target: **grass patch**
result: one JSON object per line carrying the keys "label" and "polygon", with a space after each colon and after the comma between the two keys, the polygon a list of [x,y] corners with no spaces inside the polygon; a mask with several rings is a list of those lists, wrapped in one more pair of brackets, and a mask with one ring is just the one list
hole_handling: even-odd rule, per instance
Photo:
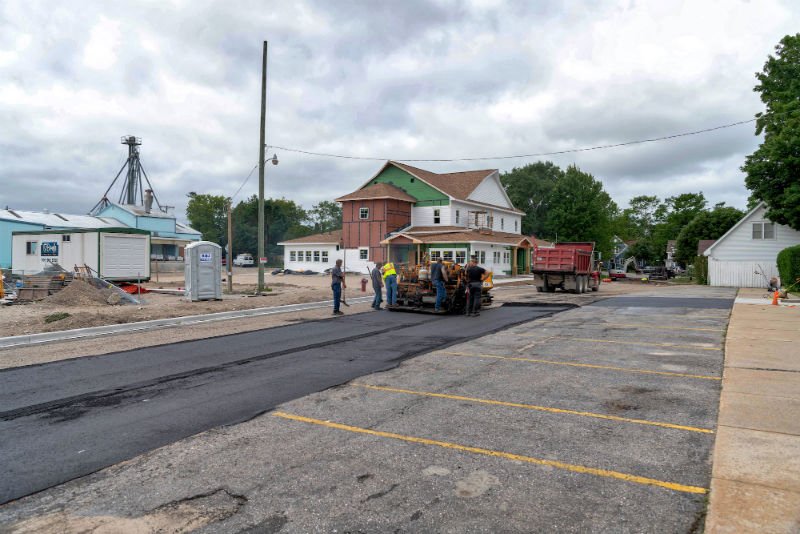
{"label": "grass patch", "polygon": [[55,312],[57,313],[50,314],[44,317],[44,322],[47,324],[59,321],[67,318],[71,316],[71,314],[64,312]]}

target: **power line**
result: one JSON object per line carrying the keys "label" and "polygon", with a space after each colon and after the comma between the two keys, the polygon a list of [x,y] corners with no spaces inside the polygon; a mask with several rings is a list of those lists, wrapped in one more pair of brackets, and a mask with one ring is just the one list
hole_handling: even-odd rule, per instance
{"label": "power line", "polygon": [[252,175],[254,171],[258,168],[258,164],[256,164],[236,191],[232,196],[231,199],[231,203],[233,200],[239,193],[246,184]]}
{"label": "power line", "polygon": [[701,134],[754,122],[755,118],[751,119],[699,130],[658,137],[612,144],[547,152],[514,155],[479,157],[436,159],[405,159],[378,157],[357,156],[316,152],[295,148],[271,145],[267,147],[281,150],[315,156],[345,159],[382,161],[391,160],[403,162],[448,162],[511,159],[550,156],[570,153],[585,152],[654,142]]}

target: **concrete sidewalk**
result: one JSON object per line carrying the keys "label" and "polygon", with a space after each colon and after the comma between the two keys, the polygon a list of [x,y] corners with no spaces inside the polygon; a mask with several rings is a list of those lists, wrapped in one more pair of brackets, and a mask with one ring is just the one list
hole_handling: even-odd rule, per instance
{"label": "concrete sidewalk", "polygon": [[800,307],[771,306],[760,300],[763,290],[741,289],[733,309],[726,339],[724,374],[713,465],[710,501],[706,525],[706,532],[726,532],[795,533],[800,531]]}

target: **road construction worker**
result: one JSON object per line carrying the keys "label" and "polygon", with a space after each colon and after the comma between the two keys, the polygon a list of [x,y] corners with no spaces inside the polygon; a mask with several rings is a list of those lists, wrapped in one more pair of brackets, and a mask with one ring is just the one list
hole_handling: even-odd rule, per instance
{"label": "road construction worker", "polygon": [[342,291],[342,287],[346,288],[345,275],[342,269],[342,260],[337,258],[335,265],[331,270],[331,286],[333,293],[333,315],[344,315],[340,310],[340,306]]}
{"label": "road construction worker", "polygon": [[469,298],[467,305],[467,316],[476,316],[480,315],[480,310],[483,282],[486,278],[488,274],[486,270],[478,265],[476,256],[472,256],[470,261],[466,270],[467,280],[468,284]]}
{"label": "road construction worker", "polygon": [[387,307],[392,307],[396,306],[397,300],[397,292],[398,288],[397,283],[397,275],[395,267],[391,261],[387,261],[381,269],[383,277],[384,284],[386,288],[386,293]]}
{"label": "road construction worker", "polygon": [[372,285],[375,295],[372,305],[373,309],[379,310],[381,309],[382,295],[382,291],[383,283],[382,276],[379,265],[376,262],[375,268],[371,270],[370,275]]}
{"label": "road construction worker", "polygon": [[443,312],[442,305],[446,298],[446,289],[445,284],[448,280],[448,275],[445,266],[443,265],[441,255],[431,267],[431,281],[436,290],[435,312],[439,313]]}

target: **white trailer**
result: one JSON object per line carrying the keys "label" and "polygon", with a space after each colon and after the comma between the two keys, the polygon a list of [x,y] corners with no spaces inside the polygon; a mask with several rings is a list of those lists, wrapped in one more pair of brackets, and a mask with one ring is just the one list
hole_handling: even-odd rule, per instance
{"label": "white trailer", "polygon": [[66,270],[70,271],[76,266],[88,266],[106,280],[117,281],[125,281],[150,280],[150,232],[143,230],[127,228],[104,228],[102,229],[73,229],[13,232],[12,241],[12,271],[16,274],[34,274],[40,272],[49,264],[58,264]]}

